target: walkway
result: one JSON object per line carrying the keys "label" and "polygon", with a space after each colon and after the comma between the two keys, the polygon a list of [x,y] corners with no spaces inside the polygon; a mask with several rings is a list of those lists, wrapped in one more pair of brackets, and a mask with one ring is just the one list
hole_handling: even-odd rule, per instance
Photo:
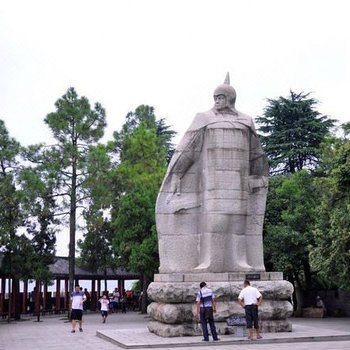
{"label": "walkway", "polygon": [[[287,349],[300,350],[329,350],[350,349],[350,318],[302,319],[293,319],[293,333],[264,334],[264,340],[250,342],[245,339],[231,336],[221,336],[221,341],[217,343],[210,342],[203,344],[200,337],[162,338],[148,332],[147,327],[148,318],[137,313],[130,312],[126,314],[110,314],[105,324],[101,324],[101,316],[97,313],[89,313],[84,315],[84,332],[70,333],[70,324],[60,316],[49,316],[42,318],[42,322],[35,322],[35,319],[8,323],[0,321],[0,350],[57,350],[62,349],[87,350],[91,349],[98,350],[116,350],[124,348],[143,349],[156,347],[163,350],[172,349],[184,350],[193,347],[199,350],[206,350],[210,349],[217,350],[249,350],[253,349],[262,350],[283,350]],[[100,336],[110,337],[109,342],[97,336],[97,331]],[[116,342],[120,343],[123,347],[117,346]]]}

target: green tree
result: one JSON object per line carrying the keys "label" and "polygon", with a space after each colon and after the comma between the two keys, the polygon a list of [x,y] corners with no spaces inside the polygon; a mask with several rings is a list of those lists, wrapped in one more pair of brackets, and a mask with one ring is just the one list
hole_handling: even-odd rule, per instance
{"label": "green tree", "polygon": [[[24,222],[26,226],[27,236],[30,240],[31,246],[34,252],[30,267],[30,272],[26,279],[35,279],[38,292],[35,302],[36,306],[38,321],[40,320],[40,298],[43,282],[49,283],[52,279],[52,274],[49,268],[49,265],[53,264],[55,260],[56,235],[58,220],[54,217],[55,207],[55,201],[50,190],[45,187],[46,191],[42,192],[38,191],[32,191],[31,187],[31,183],[25,182],[24,192],[27,198],[29,197],[31,201],[30,205],[27,209],[27,214]],[[35,196],[28,195],[28,192],[32,194],[35,193]],[[25,172],[31,171],[27,168]]]}
{"label": "green tree", "polygon": [[350,141],[346,140],[334,150],[333,166],[329,176],[318,179],[318,185],[321,190],[321,204],[318,208],[316,217],[317,217],[314,234],[315,234],[316,247],[310,254],[311,263],[326,287],[335,287],[343,289],[350,290],[350,203]]}
{"label": "green tree", "polygon": [[[4,270],[13,280],[13,294],[19,294],[19,279],[27,280],[33,278],[44,281],[49,281],[50,275],[48,267],[53,261],[54,257],[56,237],[52,225],[54,224],[53,213],[54,201],[38,174],[27,165],[26,153],[14,139],[10,137],[3,122],[0,121],[0,154],[1,159],[0,184],[0,241],[2,249],[5,253]],[[20,312],[19,297],[15,297],[19,304],[15,306],[15,319],[20,318]]]}
{"label": "green tree", "polygon": [[313,169],[318,163],[320,159],[320,145],[334,125],[335,120],[330,119],[326,116],[321,115],[316,109],[318,102],[316,99],[309,97],[310,93],[306,94],[302,93],[297,94],[290,90],[290,95],[288,98],[280,97],[277,99],[268,99],[268,104],[264,110],[263,116],[256,118],[257,122],[260,126],[259,130],[262,134],[261,136],[263,147],[266,153],[270,163],[271,174],[279,174],[294,173],[303,169]]}
{"label": "green tree", "polygon": [[[117,252],[117,254],[123,258],[123,262],[131,269],[137,268],[140,266],[133,266],[130,259],[133,249],[141,244],[145,238],[149,237],[155,222],[154,206],[159,188],[165,171],[165,150],[159,149],[157,145],[157,136],[154,129],[147,128],[142,123],[125,141],[125,146],[123,149],[124,158],[119,165],[117,170],[122,180],[123,189],[124,194],[120,197],[112,213],[113,223],[113,227],[117,233],[114,241]],[[155,264],[150,269],[146,268],[146,263],[142,270],[150,277],[157,265],[157,259],[155,259]]]}
{"label": "green tree", "polygon": [[316,216],[315,211],[318,205],[319,195],[318,190],[314,183],[312,175],[303,170],[294,174],[282,177],[273,177],[270,182],[270,190],[268,195],[265,225],[265,235],[264,240],[265,256],[268,268],[272,270],[283,271],[294,285],[296,292],[298,310],[300,311],[303,306],[302,291],[311,289],[313,281],[313,273],[310,265],[309,254],[315,246],[313,231]]}
{"label": "green tree", "polygon": [[[4,122],[0,119],[0,249],[4,255],[4,259],[0,267],[5,275],[9,276],[9,290],[10,294],[17,289],[17,280],[24,272],[25,261],[27,262],[26,256],[31,256],[31,254],[22,254],[26,252],[29,245],[28,239],[23,235],[17,235],[17,230],[22,224],[22,217],[20,207],[20,197],[16,185],[16,178],[18,170],[18,158],[20,150],[20,144],[13,138],[9,134]],[[19,307],[15,304],[15,318],[19,319]],[[12,310],[12,299],[10,296],[9,301],[9,310]],[[10,321],[11,315],[10,311],[8,319]]]}
{"label": "green tree", "polygon": [[156,120],[153,107],[145,105],[139,105],[134,112],[129,112],[126,117],[126,121],[122,128],[120,132],[115,131],[114,135],[115,143],[117,151],[121,160],[124,157],[123,150],[128,148],[127,147],[128,138],[137,127],[143,122],[144,127],[155,130],[157,137],[156,145],[160,148],[166,150],[166,158],[169,163],[171,158],[174,151],[174,146],[171,141],[176,134],[175,131],[170,129],[170,126],[166,125],[165,119],[163,118]]}
{"label": "green tree", "polygon": [[[84,210],[83,214],[86,224],[84,228],[83,239],[78,240],[78,246],[80,250],[80,256],[77,261],[78,265],[92,271],[103,271],[106,277],[107,269],[116,267],[116,261],[112,247],[112,238],[113,238],[109,216],[111,204],[114,200],[115,190],[119,186],[113,181],[112,160],[112,150],[114,150],[114,144],[110,142],[106,145],[100,144],[91,148],[88,157],[88,173],[94,175],[87,178],[84,187],[90,192],[90,205],[88,209]],[[107,290],[107,281],[105,276],[105,290]]]}
{"label": "green tree", "polygon": [[51,130],[56,141],[55,145],[48,147],[40,146],[42,147],[32,148],[32,161],[38,165],[38,169],[45,173],[48,180],[52,183],[53,195],[57,200],[57,209],[55,215],[67,215],[69,223],[69,290],[73,292],[74,282],[75,258],[75,247],[77,223],[76,218],[78,209],[87,205],[91,194],[85,186],[88,178],[94,176],[91,172],[93,168],[88,169],[88,162],[90,149],[94,145],[102,138],[106,124],[105,117],[105,111],[98,102],[93,109],[86,97],[79,97],[74,88],[69,88],[66,93],[55,103],[56,111],[48,114],[44,120]]}
{"label": "green tree", "polygon": [[349,136],[350,134],[350,122],[347,122],[342,124],[342,128],[344,133],[345,138]]}
{"label": "green tree", "polygon": [[[39,170],[28,165],[19,172],[18,180],[21,190],[21,198],[22,210],[24,218],[23,222],[26,228],[28,238],[30,238],[32,246],[35,252],[35,259],[32,264],[31,269],[31,275],[28,277],[41,281],[49,282],[52,276],[49,270],[48,266],[54,262],[55,255],[56,235],[56,228],[59,222],[55,216],[56,201],[52,187],[52,182],[48,181],[44,173]],[[25,150],[21,153],[25,161],[28,162],[29,158],[26,158],[27,151]]]}
{"label": "green tree", "polygon": [[[145,311],[146,291],[147,286],[159,266],[157,236],[155,226],[155,202],[163,177],[165,173],[171,138],[174,132],[169,129],[162,120],[160,128],[154,117],[153,108],[146,106],[140,106],[135,113],[127,115],[127,120],[120,133],[115,133],[117,149],[120,159],[120,163],[116,169],[115,177],[118,181],[120,188],[112,209],[112,227],[114,231],[113,244],[116,256],[120,257],[118,263],[130,270],[141,273],[143,277],[142,287],[144,292],[143,305],[143,311]],[[164,135],[160,130],[165,131]]]}
{"label": "green tree", "polygon": [[7,250],[7,246],[11,240],[10,237],[15,234],[17,227],[19,227],[21,223],[21,219],[19,213],[19,199],[16,191],[15,182],[15,178],[18,168],[18,158],[20,150],[20,144],[15,139],[10,137],[4,122],[0,119],[0,194],[1,198],[0,203],[0,244],[3,250]]}
{"label": "green tree", "polygon": [[113,239],[112,231],[110,227],[110,223],[103,215],[103,211],[90,208],[90,210],[84,212],[84,216],[86,223],[86,228],[82,239],[78,240],[78,246],[81,252],[78,261],[79,266],[95,272],[99,271],[103,271],[105,276],[105,292],[107,289],[107,269],[112,268],[116,266],[116,261],[112,247],[112,237]]}

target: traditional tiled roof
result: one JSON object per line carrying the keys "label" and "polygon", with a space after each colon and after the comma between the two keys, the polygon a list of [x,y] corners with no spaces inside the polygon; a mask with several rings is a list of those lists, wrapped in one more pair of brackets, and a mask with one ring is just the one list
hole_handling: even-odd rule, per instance
{"label": "traditional tiled roof", "polygon": [[[91,271],[75,266],[75,279],[102,279],[106,278],[110,280],[116,279],[139,279],[140,275],[136,273],[130,272],[122,268],[114,269],[107,269],[105,274],[105,271],[96,271],[98,272]],[[69,262],[68,257],[56,257],[56,262],[49,266],[49,268],[55,279],[56,278],[68,278],[69,274]]]}

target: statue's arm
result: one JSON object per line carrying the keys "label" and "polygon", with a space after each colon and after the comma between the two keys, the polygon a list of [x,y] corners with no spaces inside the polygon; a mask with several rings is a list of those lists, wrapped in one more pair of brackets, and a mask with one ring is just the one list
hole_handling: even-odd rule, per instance
{"label": "statue's arm", "polygon": [[175,189],[174,193],[180,193],[181,181],[188,171],[190,167],[194,164],[199,157],[200,153],[202,149],[203,139],[203,130],[199,129],[201,130],[191,131],[186,133],[184,138],[181,142],[173,157],[173,159],[169,166],[169,171],[168,169],[169,176],[172,180],[173,184],[175,181]]}
{"label": "statue's arm", "polygon": [[251,133],[250,146],[250,171],[249,186],[252,190],[262,188],[267,188],[268,184],[269,165],[265,154],[263,150],[259,139],[256,133],[254,127]]}

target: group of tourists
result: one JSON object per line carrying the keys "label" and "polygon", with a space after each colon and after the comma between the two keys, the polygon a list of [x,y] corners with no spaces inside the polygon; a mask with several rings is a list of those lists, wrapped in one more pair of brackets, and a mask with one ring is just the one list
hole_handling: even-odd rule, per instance
{"label": "group of tourists", "polygon": [[116,313],[120,309],[121,313],[126,313],[127,306],[133,299],[133,295],[132,291],[126,291],[124,290],[121,294],[116,287],[112,294],[107,293],[109,292],[104,292],[102,296],[98,301],[99,307],[103,321],[101,322],[105,323],[108,316],[109,312]]}
{"label": "group of tourists", "polygon": [[[203,336],[203,341],[209,341],[208,322],[214,342],[219,340],[216,329],[214,319],[214,314],[216,311],[216,300],[214,292],[207,286],[206,282],[201,282],[199,291],[196,298],[196,303],[197,309],[196,315],[200,320],[202,326]],[[253,340],[254,335],[253,326],[256,333],[256,339],[262,338],[259,331],[258,316],[258,308],[261,304],[262,300],[262,296],[258,289],[251,286],[249,280],[244,280],[243,288],[238,297],[239,304],[244,307],[248,332],[248,339]],[[77,285],[74,292],[71,295],[71,312],[72,328],[71,332],[75,333],[77,322],[79,325],[79,331],[83,333],[82,322],[84,303],[88,300],[86,293]],[[116,288],[110,298],[106,291],[99,300],[102,322],[106,323],[108,315],[111,310],[117,310],[119,304],[125,304],[121,301],[123,298],[127,299],[127,294],[120,295],[119,290]],[[123,307],[120,309],[123,311]]]}
{"label": "group of tourists", "polygon": [[[102,322],[105,323],[109,313],[112,312],[116,312],[120,309],[121,313],[126,313],[127,308],[128,304],[131,304],[134,298],[133,292],[124,290],[120,293],[118,288],[114,288],[116,289],[110,295],[108,292],[104,292],[102,296],[98,301],[98,309],[100,310],[102,318]],[[89,303],[91,298],[89,293],[85,287],[84,291],[79,285],[76,285],[74,291],[71,295],[71,312],[70,316],[72,323],[72,333],[75,333],[77,322],[79,325],[79,331],[83,333],[82,322],[83,312],[87,310],[88,303]]]}

